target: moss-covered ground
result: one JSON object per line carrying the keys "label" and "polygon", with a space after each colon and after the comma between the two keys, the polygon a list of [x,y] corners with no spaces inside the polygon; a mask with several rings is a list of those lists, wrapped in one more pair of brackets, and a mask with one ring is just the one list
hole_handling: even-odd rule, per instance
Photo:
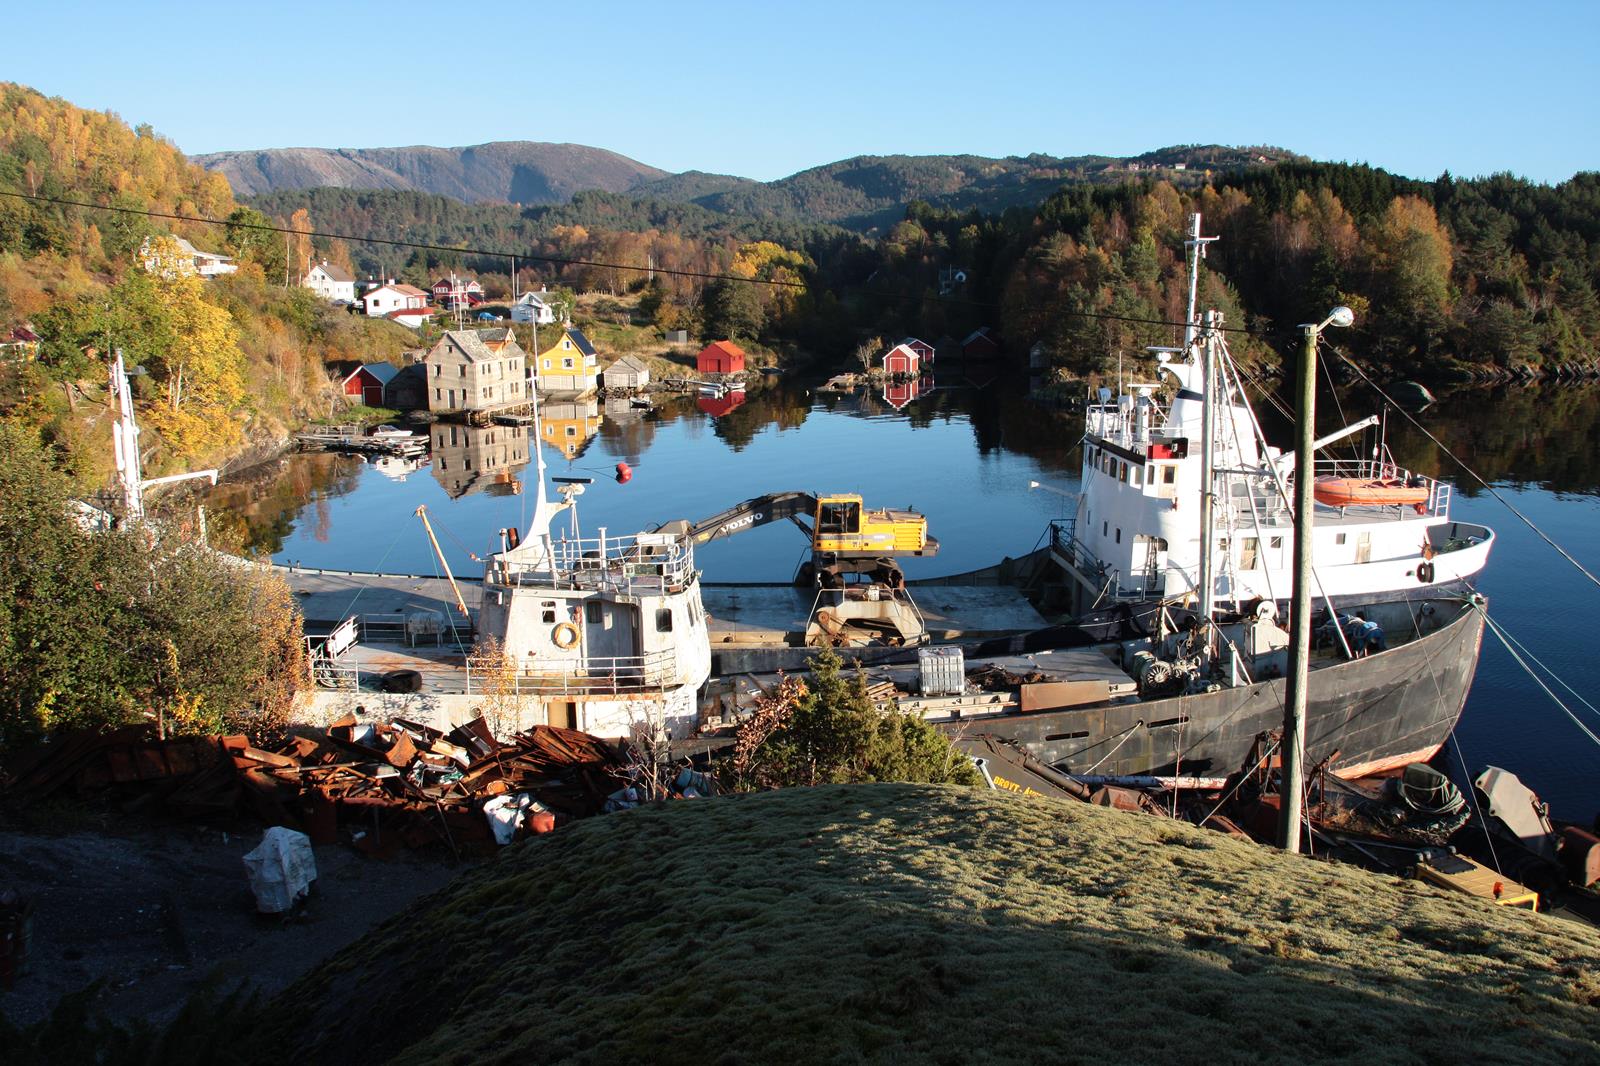
{"label": "moss-covered ground", "polygon": [[830,786],[671,804],[593,819],[510,849],[331,959],[273,1002],[236,1042],[280,1061],[464,1063],[1017,1062],[1571,1062],[1600,1060],[1600,933],[1557,919],[1444,895],[1427,887],[1272,851],[1179,823],[1064,802],[940,786]]}

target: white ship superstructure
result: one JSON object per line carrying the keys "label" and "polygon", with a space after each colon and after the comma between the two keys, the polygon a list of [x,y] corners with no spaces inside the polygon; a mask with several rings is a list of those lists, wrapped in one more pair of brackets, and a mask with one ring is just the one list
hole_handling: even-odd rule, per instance
{"label": "white ship superstructure", "polygon": [[[1083,446],[1082,489],[1074,519],[1053,525],[1052,551],[1081,585],[1082,606],[1149,600],[1202,602],[1203,570],[1210,565],[1214,606],[1237,609],[1257,600],[1279,603],[1290,597],[1294,536],[1289,505],[1294,457],[1266,444],[1227,351],[1219,315],[1193,329],[1190,344],[1176,352],[1159,352],[1159,370],[1177,389],[1170,401],[1162,401],[1159,382],[1132,383],[1113,393],[1106,388],[1088,409]],[[1451,519],[1451,484],[1395,465],[1380,438],[1363,458],[1317,458],[1318,496],[1341,486],[1358,499],[1345,507],[1318,502],[1314,517],[1317,605],[1404,599],[1458,588],[1484,568],[1495,536],[1488,527]],[[1379,421],[1372,417],[1317,441],[1319,450],[1367,430]],[[1203,512],[1211,504],[1212,557],[1205,562],[1202,547]]]}
{"label": "white ship superstructure", "polygon": [[[684,532],[645,532],[613,537],[602,526],[594,536],[580,536],[575,509],[582,484],[561,484],[562,504],[553,504],[546,495],[544,458],[538,441],[536,405],[534,441],[537,470],[533,516],[527,531],[502,530],[503,550],[487,559],[478,624],[479,635],[500,641],[505,658],[498,664],[473,664],[479,672],[497,667],[509,675],[517,694],[537,697],[545,703],[548,722],[605,737],[685,737],[693,734],[697,720],[697,692],[711,674],[710,644],[691,538]],[[555,531],[555,518],[566,511],[571,527]]]}

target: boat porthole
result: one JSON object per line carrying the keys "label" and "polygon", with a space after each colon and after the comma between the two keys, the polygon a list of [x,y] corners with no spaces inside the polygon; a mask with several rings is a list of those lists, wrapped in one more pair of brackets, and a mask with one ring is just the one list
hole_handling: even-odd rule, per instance
{"label": "boat porthole", "polygon": [[563,622],[556,625],[553,632],[553,641],[558,648],[567,649],[574,647],[578,643],[579,635],[577,628],[572,624],[567,622]]}

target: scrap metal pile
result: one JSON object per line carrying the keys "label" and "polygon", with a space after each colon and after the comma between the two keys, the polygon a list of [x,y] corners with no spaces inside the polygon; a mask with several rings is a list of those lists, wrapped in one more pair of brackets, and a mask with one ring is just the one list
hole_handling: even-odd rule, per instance
{"label": "scrap metal pile", "polygon": [[267,824],[301,830],[317,844],[335,843],[342,835],[363,851],[384,856],[402,848],[446,847],[458,854],[485,850],[512,838],[518,830],[547,831],[561,821],[601,813],[609,797],[631,783],[620,754],[598,738],[572,730],[540,725],[505,742],[497,741],[480,718],[447,732],[406,720],[360,726],[352,716],[316,734],[294,736],[272,751],[253,747],[243,735],[160,739],[144,727],[63,735],[14,761],[2,791],[9,802],[28,803],[54,794],[116,791],[127,809],[155,807],[185,817],[225,817],[251,811]]}

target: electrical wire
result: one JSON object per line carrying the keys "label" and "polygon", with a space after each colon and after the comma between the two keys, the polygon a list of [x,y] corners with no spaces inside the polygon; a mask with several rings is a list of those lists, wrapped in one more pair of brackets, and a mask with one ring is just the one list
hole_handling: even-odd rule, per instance
{"label": "electrical wire", "polygon": [[1395,401],[1374,382],[1370,376],[1340,350],[1322,340],[1327,349],[1353,369],[1361,378],[1370,387],[1458,466],[1592,583],[1600,588],[1600,578],[1588,569],[1501,494],[1495,487],[1457,456],[1403,407]]}
{"label": "electrical wire", "polygon": [[[510,251],[337,233],[323,230],[297,229],[266,223],[254,223],[111,205],[0,189],[0,196],[35,202],[169,220],[306,237],[316,237],[392,247],[538,262],[555,266],[606,269],[714,281],[738,282],[804,291],[810,287],[807,282],[746,277],[739,275],[616,263],[543,255],[522,251]],[[1087,311],[1057,309],[1063,317],[1187,328],[1187,322]],[[857,294],[885,299],[924,301],[924,294],[858,289]],[[996,309],[998,302],[939,295],[938,302]],[[1266,337],[1283,331],[1267,331],[1236,327],[1217,326],[1220,331]]]}

